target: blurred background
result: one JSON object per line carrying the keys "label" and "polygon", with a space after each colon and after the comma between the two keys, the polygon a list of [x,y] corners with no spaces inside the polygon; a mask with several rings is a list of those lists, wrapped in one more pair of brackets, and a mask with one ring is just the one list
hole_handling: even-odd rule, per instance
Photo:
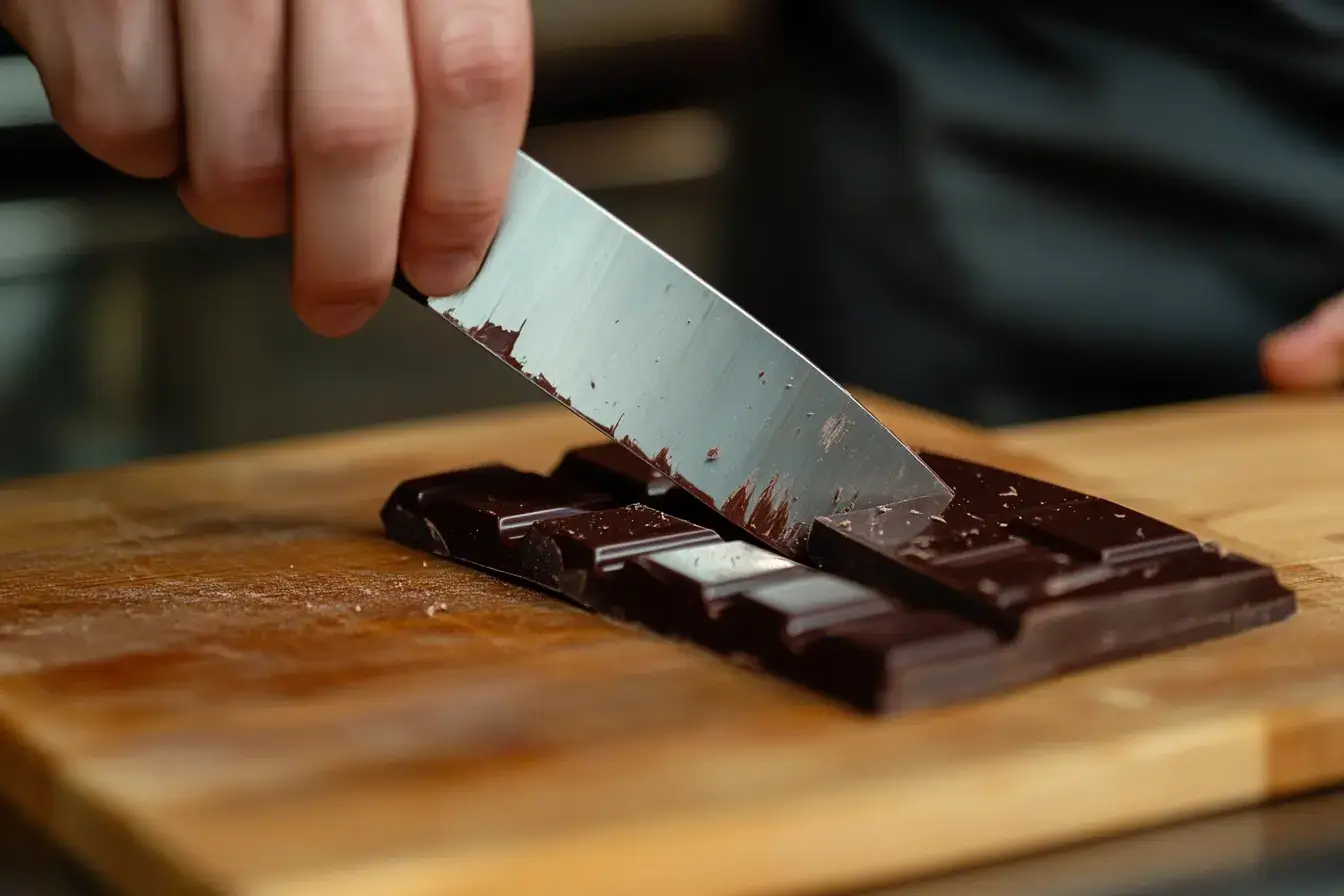
{"label": "blurred background", "polygon": [[[1214,16],[1203,4],[952,0],[533,0],[537,74],[526,150],[737,301],[834,377],[984,425],[1001,425],[1261,390],[1259,341],[1344,289],[1344,132],[1336,126],[1344,89],[1344,20],[1335,1],[1227,0]],[[289,311],[287,242],[245,242],[214,235],[190,221],[166,184],[129,181],[83,155],[51,123],[37,77],[13,44],[0,54],[0,479],[546,398],[428,311],[398,296],[357,336],[331,342],[311,335]]]}
{"label": "blurred background", "polygon": [[[119,463],[136,458],[540,399],[540,393],[414,303],[396,297],[362,333],[332,342],[311,335],[289,311],[285,241],[241,241],[218,236],[197,225],[178,207],[169,185],[124,179],[85,156],[52,125],[36,73],[7,38],[0,55],[0,357],[0,478]],[[729,141],[717,107],[732,39],[737,0],[542,0],[535,4],[538,84],[527,150],[711,282],[716,279],[721,176]]]}

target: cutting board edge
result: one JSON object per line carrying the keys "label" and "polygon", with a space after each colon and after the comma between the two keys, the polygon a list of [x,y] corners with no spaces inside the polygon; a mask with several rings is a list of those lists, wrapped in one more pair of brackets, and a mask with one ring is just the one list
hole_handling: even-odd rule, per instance
{"label": "cutting board edge", "polygon": [[[1308,781],[1272,781],[1276,740],[1265,713],[1251,710],[1174,725],[1157,722],[1122,744],[1068,744],[1017,755],[1006,768],[1002,758],[963,764],[950,773],[916,781],[885,775],[824,792],[759,800],[747,805],[588,829],[570,835],[504,843],[473,853],[442,856],[415,853],[363,868],[324,868],[312,874],[262,876],[239,881],[238,891],[265,896],[427,896],[447,888],[466,896],[511,892],[606,893],[639,892],[648,896],[781,894],[801,887],[856,887],[888,884],[1243,808],[1317,787]],[[1097,774],[1116,771],[1117,758],[1124,764],[1101,797],[1113,805],[1080,827],[1072,816],[1044,813],[1038,826],[1023,824],[1009,841],[997,830],[975,831],[975,819],[953,809],[937,819],[939,806],[969,804],[949,797],[982,788],[987,776],[1040,781],[1067,770],[1073,793],[1097,797]],[[1298,714],[1329,725],[1344,739],[1344,700],[1294,707]],[[874,837],[873,827],[919,830],[926,842],[946,834],[943,847],[927,842],[894,856],[890,831]],[[810,840],[791,818],[825,829],[827,844],[845,843],[846,851],[809,851]],[[1030,805],[1041,798],[1035,782],[1013,796],[1027,818]],[[1165,784],[1174,774],[1201,787],[1177,795]],[[754,861],[743,847],[742,830],[758,830]],[[1344,781],[1344,754],[1327,776]],[[678,869],[650,881],[647,868]],[[676,861],[692,850],[703,860],[692,864]]]}

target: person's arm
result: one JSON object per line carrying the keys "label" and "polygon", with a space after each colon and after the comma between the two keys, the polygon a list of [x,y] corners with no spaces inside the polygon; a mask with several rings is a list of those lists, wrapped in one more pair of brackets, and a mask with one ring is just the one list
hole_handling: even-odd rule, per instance
{"label": "person's arm", "polygon": [[1287,390],[1303,391],[1344,388],[1344,293],[1318,306],[1312,315],[1268,337],[1262,347],[1262,365],[1266,379],[1274,387]]}
{"label": "person's arm", "polygon": [[532,41],[529,0],[0,0],[0,24],[20,42],[40,72],[55,118],[84,149],[127,174],[148,178],[182,176],[178,195],[200,223],[231,235],[259,238],[294,231],[293,302],[298,315],[317,333],[340,336],[359,328],[386,298],[398,259],[416,287],[429,294],[454,293],[471,282],[498,225],[515,151],[521,143],[531,94]]}

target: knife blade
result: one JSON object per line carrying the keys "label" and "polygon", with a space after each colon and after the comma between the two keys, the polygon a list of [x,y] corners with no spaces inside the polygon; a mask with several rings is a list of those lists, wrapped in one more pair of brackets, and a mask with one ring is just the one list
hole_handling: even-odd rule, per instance
{"label": "knife blade", "polygon": [[576,189],[520,151],[517,157],[502,223],[478,275],[468,288],[451,296],[425,297],[399,274],[396,287],[429,308],[594,427],[676,481],[696,497],[783,554],[798,556],[814,517],[916,499],[950,499],[952,493],[927,465],[842,388],[751,316]]}

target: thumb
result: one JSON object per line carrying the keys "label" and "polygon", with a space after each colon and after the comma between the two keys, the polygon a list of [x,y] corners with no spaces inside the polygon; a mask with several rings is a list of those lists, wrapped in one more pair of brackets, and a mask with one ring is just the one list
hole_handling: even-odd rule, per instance
{"label": "thumb", "polygon": [[1291,390],[1317,390],[1344,387],[1344,294],[1322,304],[1309,316],[1267,337],[1261,345],[1261,364],[1266,380],[1275,388]]}

